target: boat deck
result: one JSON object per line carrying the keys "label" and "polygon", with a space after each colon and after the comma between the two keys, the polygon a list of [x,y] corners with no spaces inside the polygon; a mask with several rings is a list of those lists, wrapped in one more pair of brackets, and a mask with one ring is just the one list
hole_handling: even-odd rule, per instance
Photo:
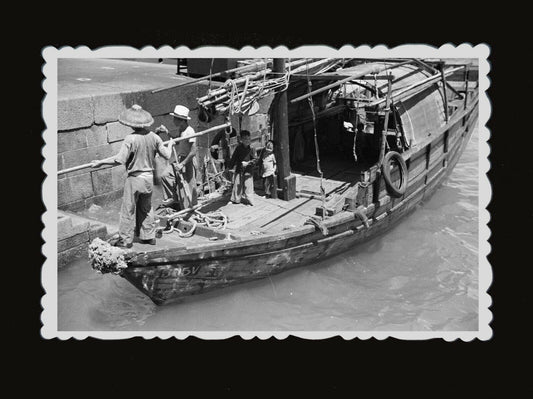
{"label": "boat deck", "polygon": [[[228,217],[228,223],[225,229],[212,229],[217,232],[225,235],[230,234],[233,239],[242,240],[260,235],[275,234],[303,226],[306,221],[316,214],[316,208],[322,205],[320,194],[320,178],[317,172],[310,168],[303,173],[296,173],[296,188],[301,197],[288,201],[276,199],[265,198],[257,181],[253,206],[244,204],[234,204],[229,201],[230,193],[221,194],[218,199],[214,199],[198,210],[203,213],[214,212],[221,212]],[[324,172],[323,185],[328,199],[335,194],[342,194],[359,179],[360,168],[354,167],[347,169],[345,164],[338,163],[337,165],[330,165]],[[133,250],[139,252],[181,247],[192,247],[212,242],[210,238],[200,234],[196,234],[188,238],[181,238],[177,232],[171,232],[158,239],[155,246],[134,242]],[[121,204],[121,198],[102,208],[96,207],[80,212],[81,216],[107,224],[109,232],[117,231]],[[153,201],[154,209],[160,203],[161,195],[161,188],[156,186]]]}

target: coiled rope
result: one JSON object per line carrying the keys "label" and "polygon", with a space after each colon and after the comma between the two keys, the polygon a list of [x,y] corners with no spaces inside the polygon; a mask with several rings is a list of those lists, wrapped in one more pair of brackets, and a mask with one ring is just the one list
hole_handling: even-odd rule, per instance
{"label": "coiled rope", "polygon": [[185,219],[185,214],[178,212],[168,214],[168,227],[162,231],[165,234],[169,234],[176,231],[180,237],[185,238],[191,237],[194,233],[198,225],[204,226],[215,229],[222,229],[226,228],[228,222],[228,218],[223,212],[219,211],[215,212],[203,213],[197,210],[193,210],[191,215],[187,215],[187,220],[194,223],[189,231],[185,232],[181,230],[177,227],[180,221]]}

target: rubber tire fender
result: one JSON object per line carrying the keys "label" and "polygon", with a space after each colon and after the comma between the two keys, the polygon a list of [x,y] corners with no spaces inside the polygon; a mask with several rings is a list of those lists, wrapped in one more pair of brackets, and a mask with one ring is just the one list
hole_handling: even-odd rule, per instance
{"label": "rubber tire fender", "polygon": [[[407,188],[408,177],[408,173],[407,166],[403,158],[400,153],[393,151],[389,151],[384,157],[383,162],[381,167],[383,176],[386,184],[387,190],[391,196],[397,198],[403,196]],[[401,177],[399,187],[397,187],[393,184],[392,179],[390,174],[391,170],[389,164],[394,160],[399,164]]]}

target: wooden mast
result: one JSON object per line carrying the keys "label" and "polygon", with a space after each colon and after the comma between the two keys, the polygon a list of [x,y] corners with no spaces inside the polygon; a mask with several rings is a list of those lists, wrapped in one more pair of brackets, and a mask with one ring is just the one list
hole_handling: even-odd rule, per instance
{"label": "wooden mast", "polygon": [[[291,175],[290,164],[289,134],[288,123],[287,90],[284,90],[277,94],[273,106],[273,118],[274,126],[273,126],[275,146],[275,154],[278,170],[278,183],[282,190],[282,199],[289,200],[296,198],[296,180],[295,176]],[[285,73],[285,59],[281,58],[274,58],[273,63],[273,72],[278,73]]]}

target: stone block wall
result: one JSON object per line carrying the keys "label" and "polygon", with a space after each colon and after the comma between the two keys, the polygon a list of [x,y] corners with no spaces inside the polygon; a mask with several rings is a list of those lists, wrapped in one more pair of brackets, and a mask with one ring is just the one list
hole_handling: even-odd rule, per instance
{"label": "stone block wall", "polygon": [[[58,170],[64,169],[87,163],[93,160],[106,158],[119,152],[124,137],[133,130],[119,123],[118,116],[125,109],[137,103],[154,116],[153,129],[162,124],[171,126],[173,116],[168,115],[177,104],[186,105],[191,111],[190,125],[198,132],[226,122],[224,116],[218,115],[209,123],[201,122],[198,118],[198,109],[197,98],[207,94],[208,82],[199,82],[187,86],[169,89],[156,93],[149,91],[132,92],[59,99],[58,104]],[[88,168],[58,176],[58,209],[73,211],[87,209],[93,204],[102,205],[121,197],[126,173],[123,165],[95,170]],[[269,110],[273,95],[260,101],[260,109],[255,115],[243,118],[241,124],[242,128],[251,131],[253,147],[259,148],[263,146],[270,133]],[[209,148],[216,132],[197,138],[198,153],[197,160],[198,168],[202,167],[204,158],[210,156]],[[232,125],[238,129],[238,118],[232,116]]]}
{"label": "stone block wall", "polygon": [[101,224],[84,219],[67,213],[59,212],[57,221],[58,233],[58,267],[60,268],[66,265],[75,259],[83,256],[87,254],[87,244],[97,237],[104,239],[108,234],[107,227]]}
{"label": "stone block wall", "polygon": [[[185,86],[154,93],[150,90],[73,98],[63,98],[58,101],[58,170],[64,169],[87,163],[93,160],[106,158],[119,152],[124,137],[133,130],[119,123],[118,116],[125,109],[137,103],[153,115],[154,119],[153,129],[162,124],[170,127],[172,118],[169,114],[177,104],[186,105],[191,111],[191,125],[197,132],[224,122],[224,117],[218,116],[208,124],[198,120],[197,97],[203,96],[207,91],[208,85],[205,81]],[[113,167],[106,167],[97,170],[85,169],[65,174],[58,175],[58,205],[60,209],[73,211],[88,208],[91,204],[103,205],[118,198],[122,195],[124,180],[126,175],[124,166],[120,165]],[[212,133],[198,139],[199,156],[207,156],[210,139],[217,133]]]}

